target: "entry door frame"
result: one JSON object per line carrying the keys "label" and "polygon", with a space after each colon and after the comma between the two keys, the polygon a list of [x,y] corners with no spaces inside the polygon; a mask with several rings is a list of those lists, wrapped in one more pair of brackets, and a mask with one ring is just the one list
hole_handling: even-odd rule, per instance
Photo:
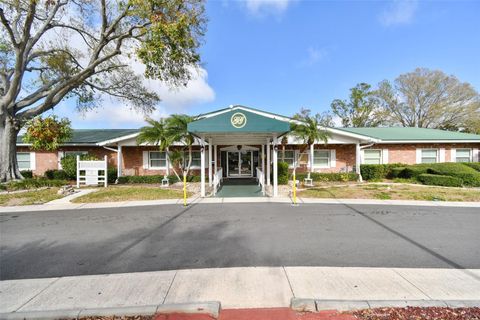
{"label": "entry door frame", "polygon": [[[227,177],[230,178],[252,178],[253,176],[253,171],[254,167],[253,160],[253,150],[247,150],[243,152],[245,152],[250,154],[250,160],[251,166],[250,174],[251,175],[241,174],[241,168],[242,164],[241,153],[243,151],[227,151],[226,154],[226,161]],[[229,169],[229,153],[237,153],[238,155],[238,164],[239,162],[238,170],[239,172],[235,174],[230,174]]]}

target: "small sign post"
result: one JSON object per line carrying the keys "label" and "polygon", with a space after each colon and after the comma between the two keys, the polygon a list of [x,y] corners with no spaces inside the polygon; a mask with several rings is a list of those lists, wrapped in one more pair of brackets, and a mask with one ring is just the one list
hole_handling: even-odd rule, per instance
{"label": "small sign post", "polygon": [[[77,154],[77,188],[79,188],[81,184],[88,185],[98,185],[100,183],[104,184],[104,187],[107,187],[108,183],[108,163],[106,154],[103,160],[80,160],[80,156]],[[98,174],[101,170],[104,174]]]}

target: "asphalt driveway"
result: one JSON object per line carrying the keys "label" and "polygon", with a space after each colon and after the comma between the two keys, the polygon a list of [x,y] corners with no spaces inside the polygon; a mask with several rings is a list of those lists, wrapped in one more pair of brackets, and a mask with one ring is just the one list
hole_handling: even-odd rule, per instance
{"label": "asphalt driveway", "polygon": [[296,207],[282,203],[253,203],[249,204],[199,204],[186,208],[176,205],[13,213],[0,213],[0,280],[13,279],[176,269],[245,266],[335,266],[404,267],[480,268],[480,208],[426,207],[370,205],[332,205],[306,204]]}

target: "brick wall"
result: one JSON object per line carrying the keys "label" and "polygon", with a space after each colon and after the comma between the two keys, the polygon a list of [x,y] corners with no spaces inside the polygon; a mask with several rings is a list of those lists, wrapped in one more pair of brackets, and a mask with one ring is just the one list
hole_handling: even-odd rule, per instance
{"label": "brick wall", "polygon": [[465,148],[480,149],[480,143],[472,144],[381,144],[375,145],[366,149],[388,149],[388,155],[389,163],[393,163],[416,164],[416,148],[430,149],[438,149],[445,148],[445,162],[455,161],[451,159],[451,149]]}
{"label": "brick wall", "polygon": [[[370,149],[389,149],[388,153],[389,163],[395,163],[416,164],[416,148],[445,148],[445,162],[451,161],[451,148],[475,148],[480,149],[480,143],[476,144],[382,144],[371,146]],[[108,157],[109,167],[117,167],[117,153],[101,147],[64,147],[55,152],[35,151],[36,163],[35,175],[43,175],[46,170],[54,169],[58,169],[58,151],[86,151],[90,154],[102,159],[106,154]],[[155,147],[129,147],[123,146],[123,175],[162,175],[166,173],[166,170],[143,169],[143,151],[155,151],[159,149]],[[355,163],[355,145],[320,145],[315,145],[315,150],[330,150],[334,149],[336,154],[336,163],[335,167],[327,168],[315,168],[314,172],[337,172],[346,170],[351,171]],[[298,172],[308,172],[308,158],[305,153],[300,159]],[[225,146],[217,146],[218,156],[217,168],[221,168],[220,148]],[[299,150],[303,148],[299,146],[286,145],[286,150]],[[29,147],[18,147],[17,152],[30,152]],[[278,151],[278,158],[281,159],[282,146],[280,145]],[[191,174],[199,174],[199,169],[192,169]],[[199,147],[194,147],[194,151],[198,151]],[[260,149],[261,151],[261,146],[254,146]],[[180,168],[177,172],[180,174]],[[174,174],[171,170],[170,174]],[[208,168],[206,172],[208,175]]]}

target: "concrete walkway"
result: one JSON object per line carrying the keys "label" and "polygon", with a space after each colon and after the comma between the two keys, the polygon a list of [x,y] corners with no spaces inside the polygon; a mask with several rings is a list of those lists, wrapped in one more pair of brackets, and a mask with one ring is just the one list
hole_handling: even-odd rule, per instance
{"label": "concrete walkway", "polygon": [[332,300],[387,300],[466,301],[472,305],[480,305],[480,269],[421,269],[399,268],[349,268],[327,267],[251,267],[243,268],[198,269],[101,275],[0,281],[0,313],[75,309],[82,308],[110,308],[213,301],[220,301],[223,308],[247,308],[288,307],[292,298]]}
{"label": "concrete walkway", "polygon": [[[97,203],[72,203],[67,199],[63,198],[40,205],[14,206],[8,206],[0,207],[0,213],[9,212],[24,212],[39,211],[62,210],[79,209],[102,208],[130,207],[139,206],[147,206],[171,204],[183,205],[183,199],[150,200],[136,201],[125,201]],[[308,204],[354,204],[377,205],[395,205],[418,206],[458,207],[476,207],[480,208],[480,202],[459,202],[437,201],[394,200],[356,199],[330,199],[308,198],[297,198],[297,204],[300,205],[303,203]],[[206,203],[210,204],[215,203],[293,203],[291,198],[287,197],[279,197],[275,198],[269,197],[210,197],[204,198],[194,197],[187,200],[188,204],[199,203]],[[76,194],[71,196],[77,197],[81,195]],[[89,189],[87,193],[94,191]]]}

